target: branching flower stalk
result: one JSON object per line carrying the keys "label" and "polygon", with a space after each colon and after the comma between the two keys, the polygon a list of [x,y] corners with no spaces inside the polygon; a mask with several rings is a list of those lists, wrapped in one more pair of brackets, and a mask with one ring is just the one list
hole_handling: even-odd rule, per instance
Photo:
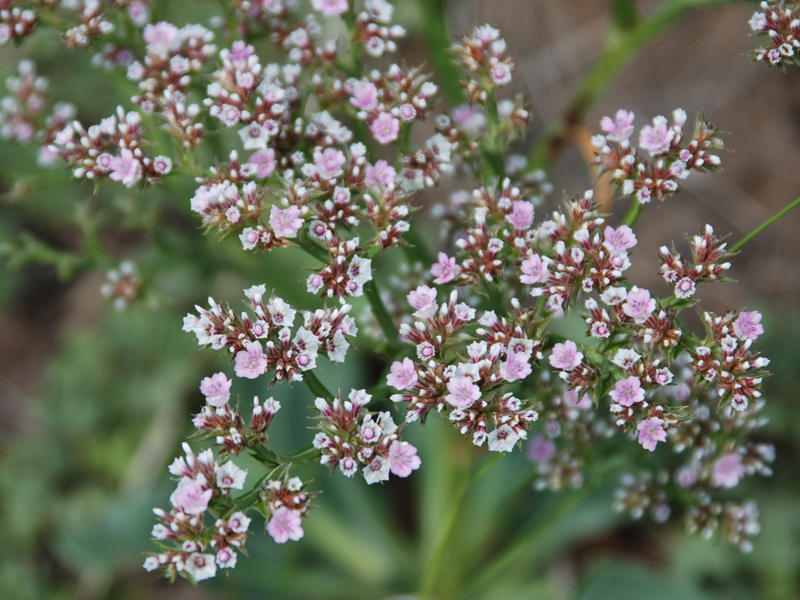
{"label": "branching flower stalk", "polygon": [[[758,311],[700,312],[706,330],[694,333],[681,323],[680,314],[697,306],[697,286],[723,282],[737,250],[783,212],[732,248],[707,224],[689,239],[691,257],[665,246],[659,252],[666,294],[642,287],[625,277],[640,243],[633,228],[641,212],[670,199],[687,177],[716,170],[724,147],[716,127],[701,115],[690,132],[683,109],[636,128],[634,114],[623,109],[602,121],[593,142],[597,164],[632,205],[623,219],[601,213],[590,192],[575,195],[538,220],[551,189],[520,151],[530,130],[530,109],[525,97],[508,95],[516,65],[497,29],[485,24],[460,37],[451,50],[466,104],[441,108],[431,74],[390,61],[405,30],[393,22],[393,6],[384,0],[225,0],[219,27],[150,21],[151,2],[48,2],[13,8],[0,0],[0,43],[19,42],[46,23],[61,23],[68,47],[104,44],[96,56],[109,68],[122,69],[138,89],[130,101],[96,125],[82,125],[69,105],[49,104],[32,62],[22,62],[0,113],[3,137],[40,144],[42,164],[62,161],[75,177],[142,191],[183,175],[197,184],[187,203],[205,233],[238,239],[243,252],[275,260],[286,247],[299,246],[308,254],[308,310],[289,305],[269,283],[252,283],[242,308],[212,299],[185,317],[183,328],[204,346],[230,357],[230,369],[205,376],[199,387],[206,404],[194,418],[196,452],[189,444],[168,469],[177,481],[168,510],[156,509],[155,545],[144,568],[198,582],[236,565],[258,512],[275,543],[301,540],[316,494],[294,472],[311,461],[371,484],[410,475],[422,465],[416,448],[403,438],[406,426],[432,418],[445,420],[472,446],[500,454],[527,444],[536,489],[580,488],[592,467],[626,455],[630,466],[613,503],[636,519],[648,514],[659,523],[679,514],[688,530],[725,540],[747,552],[759,527],[756,504],[720,496],[749,476],[769,475],[775,449],[752,438],[763,424],[761,386],[769,362],[752,345],[763,332]],[[275,398],[238,399],[238,379],[309,388],[315,399],[314,436],[296,453],[281,457],[270,447],[270,428],[281,422]],[[359,327],[382,348],[388,370],[373,389],[329,390],[315,373],[322,362],[344,363]],[[136,299],[142,284],[135,266],[123,262],[103,289],[121,308]],[[439,195],[433,211],[441,235],[432,258],[417,243],[432,236],[416,213],[423,189]],[[404,276],[383,276],[377,267],[387,251],[410,259]],[[431,564],[440,565],[447,539],[461,517],[458,499],[445,523]],[[560,319],[584,322],[585,336],[571,340],[554,332]],[[264,467],[256,476],[235,465],[244,452]],[[357,323],[351,301],[364,296],[372,312]],[[634,32],[618,52],[624,60],[642,41]],[[435,574],[429,571],[422,579],[422,595],[435,592]],[[436,189],[445,177],[459,188],[447,199]],[[157,144],[154,123],[172,137],[172,148]],[[671,2],[664,24],[692,3]],[[210,145],[219,150],[208,165],[197,151]],[[766,12],[765,21],[788,18],[784,7]],[[497,571],[518,551],[513,548],[497,562]],[[463,494],[472,477],[466,467]]]}

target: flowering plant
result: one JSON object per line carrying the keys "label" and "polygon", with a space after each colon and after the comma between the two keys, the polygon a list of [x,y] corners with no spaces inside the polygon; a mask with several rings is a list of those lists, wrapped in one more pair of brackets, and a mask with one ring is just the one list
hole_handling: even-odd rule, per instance
{"label": "flowering plant", "polygon": [[[753,439],[763,424],[761,386],[769,361],[752,345],[764,331],[758,311],[728,310],[719,315],[699,308],[698,286],[722,281],[743,241],[731,248],[708,224],[688,239],[691,257],[665,245],[658,252],[666,293],[640,287],[625,276],[641,243],[633,229],[641,213],[671,199],[686,178],[718,169],[724,146],[716,125],[699,115],[691,128],[684,110],[653,118],[636,132],[635,115],[625,109],[603,119],[591,142],[597,166],[630,208],[624,216],[606,213],[590,190],[554,203],[546,173],[520,152],[528,136],[532,110],[524,96],[507,94],[516,66],[499,31],[485,24],[460,37],[451,50],[464,100],[444,109],[433,75],[391,61],[405,30],[393,22],[394,7],[384,0],[312,0],[310,4],[286,0],[226,1],[215,28],[152,19],[150,2],[55,2],[28,9],[3,7],[0,44],[30,36],[41,22],[69,23],[63,39],[70,48],[105,42],[96,59],[112,69],[123,69],[136,90],[129,103],[95,125],[84,126],[70,106],[45,100],[46,84],[30,62],[22,62],[0,114],[5,138],[39,142],[41,163],[65,163],[74,177],[142,191],[188,175],[198,184],[189,202],[198,226],[214,237],[238,239],[239,249],[267,262],[294,248],[305,252],[307,300],[292,307],[269,282],[252,281],[243,307],[211,299],[184,318],[183,329],[204,346],[230,357],[229,369],[209,374],[198,383],[205,404],[193,418],[195,441],[168,468],[177,481],[167,510],[156,509],[155,544],[143,567],[198,582],[237,565],[258,513],[277,544],[301,540],[318,492],[297,473],[308,462],[375,484],[425,468],[417,448],[404,437],[415,424],[438,418],[455,429],[478,460],[490,466],[489,454],[513,452],[524,444],[534,467],[530,482],[540,490],[583,486],[587,473],[626,457],[626,475],[614,499],[615,507],[637,518],[648,512],[658,523],[680,515],[688,530],[723,539],[748,552],[759,528],[756,504],[725,495],[747,476],[769,475],[775,449]],[[239,397],[240,380],[305,387],[314,395],[314,432],[303,447],[282,455],[270,444],[270,427],[280,427],[279,400]],[[332,390],[315,374],[323,362],[344,363],[356,344],[385,363],[373,387]],[[141,294],[143,283],[127,261],[111,271],[103,292],[122,308]],[[434,248],[424,217],[416,216],[424,190],[436,191]],[[769,10],[750,24],[763,31],[791,13]],[[781,45],[758,56],[794,57],[789,36]],[[235,463],[246,455],[258,462],[258,474]],[[684,324],[698,307],[702,327]],[[431,594],[436,580],[425,578],[422,593]],[[546,204],[561,206],[541,219]],[[584,332],[564,334],[576,322]]]}

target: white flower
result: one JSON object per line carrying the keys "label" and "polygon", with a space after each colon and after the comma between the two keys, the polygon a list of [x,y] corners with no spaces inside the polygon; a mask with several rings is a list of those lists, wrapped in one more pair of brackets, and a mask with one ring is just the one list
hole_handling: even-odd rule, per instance
{"label": "white flower", "polygon": [[513,429],[507,425],[502,425],[504,426],[494,429],[488,436],[489,450],[499,452],[508,452],[512,451],[517,441],[520,439]]}
{"label": "white flower", "polygon": [[635,350],[626,348],[618,350],[613,359],[612,362],[624,369],[629,368],[642,357]]}
{"label": "white flower", "polygon": [[390,467],[389,462],[380,456],[377,456],[361,471],[366,481],[370,485],[377,482],[388,480]]}
{"label": "white flower", "polygon": [[184,570],[197,582],[216,576],[217,567],[215,563],[215,556],[211,554],[192,553],[184,566]]}
{"label": "white flower", "polygon": [[247,475],[247,471],[242,469],[235,465],[232,461],[229,461],[216,469],[216,478],[217,486],[221,488],[243,489],[244,483]]}

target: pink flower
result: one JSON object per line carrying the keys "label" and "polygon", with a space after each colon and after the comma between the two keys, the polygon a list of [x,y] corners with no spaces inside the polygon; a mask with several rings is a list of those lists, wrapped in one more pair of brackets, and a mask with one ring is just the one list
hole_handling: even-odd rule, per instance
{"label": "pink flower", "polygon": [[733,326],[735,334],[741,339],[749,339],[755,341],[760,335],[764,333],[764,329],[761,323],[762,315],[757,311],[742,312],[734,323]]}
{"label": "pink flower", "polygon": [[239,351],[235,357],[235,372],[237,376],[250,379],[254,379],[266,372],[267,366],[267,359],[263,352],[260,342],[256,341],[244,341],[245,349]]}
{"label": "pink flower", "polygon": [[629,407],[636,403],[644,401],[645,393],[641,387],[640,380],[634,376],[630,376],[626,379],[617,381],[615,385],[615,389],[608,393],[614,401],[622,406]]}
{"label": "pink flower", "polygon": [[684,277],[677,282],[675,286],[674,293],[677,298],[685,299],[693,296],[696,290],[696,284],[689,277]]}
{"label": "pink flower", "polygon": [[453,280],[460,272],[460,267],[456,265],[456,259],[448,257],[444,252],[438,252],[438,262],[431,266],[431,273],[435,276],[434,283],[441,284],[447,283]]}
{"label": "pink flower", "polygon": [[271,518],[266,527],[268,533],[276,543],[281,544],[285,543],[289,540],[296,541],[300,540],[304,535],[301,516],[296,512],[291,510],[284,506],[281,506],[274,511]]}
{"label": "pink flower", "polygon": [[636,323],[644,323],[652,314],[656,307],[656,300],[652,299],[648,290],[639,288],[634,286],[627,295],[626,301],[622,307],[625,314],[634,319]]}
{"label": "pink flower", "polygon": [[418,469],[421,464],[421,460],[417,454],[417,448],[405,441],[394,440],[390,446],[388,459],[391,473],[400,477],[408,477],[412,471]]}
{"label": "pink flower", "polygon": [[567,390],[564,395],[563,400],[566,406],[583,410],[586,410],[592,407],[592,401],[589,395],[585,393],[579,400],[578,396],[578,392],[574,390]]}
{"label": "pink flower", "polygon": [[166,56],[172,47],[178,40],[178,31],[175,26],[167,22],[162,21],[154,25],[147,25],[144,29],[143,34],[143,38],[146,43],[146,48],[148,52],[162,57]]}
{"label": "pink flower", "polygon": [[141,179],[141,165],[138,159],[135,158],[132,152],[128,149],[122,149],[119,157],[112,157],[108,162],[108,166],[111,171],[109,177],[115,181],[119,181],[129,188]]}
{"label": "pink flower", "polygon": [[742,462],[741,457],[737,454],[730,453],[721,457],[714,465],[712,473],[712,481],[714,486],[727,489],[735,487],[745,474],[745,468]]}
{"label": "pink flower", "polygon": [[348,0],[312,0],[312,6],[315,11],[319,12],[325,16],[334,16],[342,14],[348,11]]}
{"label": "pink flower", "polygon": [[388,164],[386,160],[379,160],[374,166],[368,165],[366,169],[365,182],[368,187],[376,187],[380,185],[387,187],[394,183],[396,175],[395,169]]}
{"label": "pink flower", "polygon": [[387,112],[381,112],[378,116],[370,125],[370,129],[377,141],[381,144],[387,144],[397,139],[399,131],[399,121]]}
{"label": "pink flower", "polygon": [[484,114],[478,106],[471,107],[467,104],[463,104],[453,109],[451,113],[452,120],[467,133],[473,135],[479,134],[484,128],[486,124],[486,118]]}
{"label": "pink flower", "polygon": [[204,378],[200,385],[200,391],[206,398],[209,405],[219,408],[225,405],[230,398],[230,392],[232,381],[227,379],[224,373],[220,372],[208,377]]}
{"label": "pink flower", "polygon": [[300,216],[301,212],[297,206],[291,206],[282,210],[273,205],[271,208],[269,222],[276,236],[282,238],[293,238],[297,236],[297,232],[303,226],[303,220]]}
{"label": "pink flower", "polygon": [[528,447],[527,457],[533,462],[540,463],[546,463],[556,456],[556,446],[552,441],[542,436],[537,436],[533,437]]}
{"label": "pink flower", "polygon": [[418,378],[415,368],[414,363],[411,359],[406,357],[402,362],[396,361],[392,365],[390,374],[386,376],[388,384],[398,390],[404,390],[413,389],[417,382]]}
{"label": "pink flower", "polygon": [[626,225],[623,225],[616,229],[616,230],[609,226],[606,227],[604,233],[604,240],[603,244],[610,250],[615,251],[626,251],[637,244],[637,239],[631,228]]}
{"label": "pink flower", "polygon": [[447,384],[447,389],[450,393],[445,398],[447,402],[456,408],[462,409],[470,406],[481,397],[481,391],[479,386],[475,385],[471,377],[465,376],[451,379]]}
{"label": "pink flower", "polygon": [[512,351],[507,353],[507,360],[500,364],[500,376],[508,382],[512,382],[524,379],[533,371],[529,362],[529,356],[523,352],[514,352]]}
{"label": "pink flower", "polygon": [[256,152],[249,157],[248,163],[252,164],[256,166],[256,178],[263,179],[269,177],[274,171],[276,163],[275,157],[275,153],[273,149],[267,149]]}
{"label": "pink flower", "polygon": [[527,201],[514,201],[512,205],[512,212],[506,216],[506,220],[513,226],[518,229],[528,229],[532,224],[534,216],[534,207],[532,203]]}
{"label": "pink flower", "polygon": [[415,119],[417,115],[417,110],[413,105],[409,103],[405,103],[399,107],[398,111],[401,118],[404,122],[409,122]]}
{"label": "pink flower", "polygon": [[549,274],[547,265],[538,254],[533,254],[521,262],[521,270],[523,274],[520,279],[523,284],[531,285],[544,281],[548,278]]}
{"label": "pink flower", "polygon": [[666,433],[662,426],[664,422],[661,418],[651,417],[640,422],[636,427],[639,432],[638,443],[642,445],[645,450],[654,451],[658,442],[666,442]]}
{"label": "pink flower", "polygon": [[435,313],[437,306],[437,295],[436,290],[425,285],[421,285],[407,295],[408,302],[417,312],[418,316],[422,318],[427,318],[431,316]]}
{"label": "pink flower", "polygon": [[650,152],[651,156],[655,156],[668,150],[675,134],[674,130],[667,127],[667,119],[661,115],[653,119],[653,126],[648,125],[644,126],[640,133],[639,142],[640,147]]}
{"label": "pink flower", "polygon": [[377,105],[377,98],[378,94],[376,86],[370,82],[358,82],[353,85],[352,95],[350,99],[350,103],[357,108],[367,111],[374,109]]}
{"label": "pink flower", "polygon": [[581,362],[584,355],[578,351],[577,346],[574,341],[568,340],[563,343],[559,343],[555,344],[553,351],[549,359],[550,364],[555,368],[569,371],[578,366]]}
{"label": "pink flower", "polygon": [[206,511],[213,493],[212,489],[204,489],[199,483],[194,480],[184,478],[180,482],[175,490],[170,497],[170,503],[176,508],[190,515],[200,515]]}
{"label": "pink flower", "polygon": [[511,68],[506,63],[499,63],[490,70],[491,78],[496,85],[500,86],[508,84],[511,80]]}
{"label": "pink flower", "polygon": [[629,138],[634,129],[633,123],[634,119],[634,113],[619,108],[614,119],[606,116],[602,118],[600,124],[601,130],[605,132],[609,140],[617,142],[621,142]]}
{"label": "pink flower", "polygon": [[314,154],[314,159],[318,174],[325,179],[331,179],[336,177],[342,173],[341,167],[346,161],[344,154],[339,150],[332,148],[327,148],[323,151],[316,150]]}

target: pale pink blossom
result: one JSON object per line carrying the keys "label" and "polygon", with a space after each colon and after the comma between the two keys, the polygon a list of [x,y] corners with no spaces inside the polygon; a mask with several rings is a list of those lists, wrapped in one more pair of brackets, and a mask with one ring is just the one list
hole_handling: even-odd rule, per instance
{"label": "pale pink blossom", "polygon": [[645,450],[654,451],[658,442],[666,442],[666,432],[663,428],[664,421],[656,417],[645,419],[638,423],[637,428],[639,434],[638,439],[638,443],[642,445]]}
{"label": "pale pink blossom", "polygon": [[270,148],[253,153],[248,159],[248,163],[254,165],[256,168],[256,178],[263,179],[269,177],[274,171],[276,164],[275,151]]}
{"label": "pale pink blossom", "polygon": [[273,511],[272,517],[266,526],[267,532],[273,539],[276,543],[281,544],[285,543],[289,540],[296,541],[300,540],[304,535],[304,531],[302,527],[302,517],[295,511],[293,511],[284,506],[282,506]]}
{"label": "pale pink blossom", "polygon": [[465,376],[452,378],[447,384],[447,389],[449,393],[445,398],[447,402],[456,408],[463,409],[470,406],[481,397],[481,390],[473,381],[471,377]]}
{"label": "pale pink blossom", "polygon": [[735,487],[745,474],[745,468],[739,455],[734,453],[730,453],[724,455],[715,462],[712,473],[712,482],[715,487],[727,489]]}
{"label": "pale pink blossom", "polygon": [[764,331],[763,325],[761,325],[762,315],[757,311],[751,311],[749,312],[743,311],[736,320],[733,325],[734,331],[737,337],[741,339],[749,339],[755,341]]}
{"label": "pale pink blossom", "polygon": [[512,212],[506,216],[506,220],[513,226],[518,229],[528,229],[532,224],[534,216],[534,207],[532,203],[528,201],[523,201],[517,200],[512,203]]}
{"label": "pale pink blossom", "polygon": [[333,16],[340,15],[348,11],[348,0],[312,0],[312,6],[314,10],[325,16]]}
{"label": "pale pink blossom", "polygon": [[342,165],[347,161],[342,151],[332,148],[327,148],[323,151],[318,150],[314,152],[314,161],[317,168],[317,172],[323,179],[332,179],[342,174]]}
{"label": "pale pink blossom", "polygon": [[128,187],[132,186],[141,179],[141,163],[133,154],[130,149],[121,149],[119,157],[112,157],[108,162],[108,167],[111,171],[109,176],[112,180],[121,182]]}
{"label": "pale pink blossom", "polygon": [[411,359],[406,357],[402,362],[396,360],[392,365],[391,370],[387,377],[388,384],[398,390],[402,390],[413,389],[419,379],[415,369],[414,363]]}
{"label": "pale pink blossom", "polygon": [[549,273],[547,265],[538,254],[533,254],[522,261],[520,267],[523,274],[520,279],[523,284],[530,285],[542,282],[547,280]]}
{"label": "pale pink blossom", "polygon": [[232,549],[228,547],[223,547],[217,551],[216,560],[217,565],[221,568],[233,568],[236,566],[237,558],[237,553]]}
{"label": "pale pink blossom", "polygon": [[628,378],[616,382],[615,389],[610,391],[609,394],[614,401],[622,406],[629,407],[636,403],[644,401],[645,393],[641,386],[640,380],[634,376],[629,376]]}
{"label": "pale pink blossom", "polygon": [[143,38],[146,43],[146,48],[147,52],[162,57],[167,56],[170,50],[176,46],[178,42],[178,29],[173,25],[167,22],[160,22],[154,25],[147,25],[143,31]]}
{"label": "pale pink blossom", "polygon": [[437,295],[436,290],[425,285],[419,285],[416,289],[411,291],[407,296],[408,303],[416,310],[415,314],[421,318],[428,318],[434,314],[437,308]]}
{"label": "pale pink blossom", "polygon": [[682,299],[690,298],[695,294],[696,288],[696,284],[689,277],[684,277],[677,282],[675,286],[674,292],[676,297]]}
{"label": "pale pink blossom", "polygon": [[577,367],[581,362],[584,355],[578,351],[576,343],[568,339],[563,343],[556,343],[549,359],[550,364],[555,368],[569,371]]}
{"label": "pale pink blossom", "polygon": [[639,324],[644,323],[652,314],[656,307],[656,300],[652,299],[649,291],[645,289],[640,289],[634,286],[628,293],[625,302],[622,306],[624,313],[635,320]]}
{"label": "pale pink blossom", "polygon": [[209,377],[204,378],[200,385],[200,391],[205,397],[209,405],[219,408],[225,405],[230,398],[230,392],[232,381],[227,379],[226,374],[219,372]]}
{"label": "pale pink blossom", "polygon": [[405,103],[399,107],[398,112],[401,119],[406,122],[409,122],[415,119],[417,115],[417,110],[413,105],[409,103]]}
{"label": "pale pink blossom", "polygon": [[396,170],[388,164],[386,160],[378,160],[374,166],[368,165],[366,169],[365,182],[368,187],[373,187],[382,186],[387,187],[394,183],[396,176]]}
{"label": "pale pink blossom", "polygon": [[438,262],[432,265],[431,270],[432,275],[435,276],[434,283],[439,284],[447,283],[453,280],[460,272],[460,267],[456,263],[456,259],[448,257],[444,252],[438,252]]}
{"label": "pale pink blossom", "polygon": [[263,353],[263,349],[260,342],[256,341],[244,341],[244,349],[236,353],[234,369],[237,376],[250,379],[254,379],[266,372],[267,366],[267,358]]}
{"label": "pale pink blossom", "polygon": [[607,116],[602,118],[600,124],[601,130],[605,132],[609,140],[617,142],[621,142],[628,139],[634,130],[633,122],[634,120],[634,113],[620,108],[613,119]]}
{"label": "pale pink blossom", "polygon": [[300,216],[302,211],[296,206],[290,206],[285,209],[280,209],[276,206],[272,205],[269,219],[269,223],[278,238],[293,238],[297,236],[297,233],[303,224],[303,220]]}
{"label": "pale pink blossom", "polygon": [[542,436],[537,436],[533,437],[528,447],[527,457],[533,462],[540,463],[547,463],[555,457],[557,449],[554,443],[550,440]]}
{"label": "pale pink blossom", "polygon": [[203,513],[207,510],[209,502],[213,494],[212,489],[203,489],[202,485],[196,481],[188,478],[183,478],[178,485],[176,489],[170,497],[170,503],[176,508],[190,515],[199,515]]}
{"label": "pale pink blossom", "polygon": [[369,111],[373,109],[377,106],[377,102],[378,92],[376,86],[370,82],[356,82],[353,86],[350,102],[353,106],[362,110]]}
{"label": "pale pink blossom", "polygon": [[604,240],[603,244],[610,250],[615,251],[626,251],[634,247],[637,243],[637,239],[631,228],[626,225],[622,225],[616,229],[609,226],[604,229]]}
{"label": "pale pink blossom", "polygon": [[467,133],[471,135],[477,135],[486,127],[486,118],[480,107],[463,104],[453,109],[451,113],[452,120]]}
{"label": "pale pink blossom", "polygon": [[396,440],[389,446],[389,454],[388,458],[391,472],[395,475],[404,478],[409,476],[413,470],[418,469],[421,464],[421,460],[417,453],[417,448],[408,442]]}
{"label": "pale pink blossom", "polygon": [[381,144],[387,144],[397,139],[400,125],[399,120],[395,118],[388,112],[382,112],[371,122],[370,129],[376,140]]}
{"label": "pale pink blossom", "polygon": [[500,363],[500,375],[506,382],[512,382],[525,379],[533,371],[529,362],[529,355],[523,352],[516,352],[510,351],[507,355],[507,361]]}
{"label": "pale pink blossom", "polygon": [[658,116],[653,119],[653,126],[647,125],[643,127],[640,133],[639,142],[640,147],[650,152],[651,156],[661,154],[668,150],[676,132],[668,127],[666,118],[662,116]]}

